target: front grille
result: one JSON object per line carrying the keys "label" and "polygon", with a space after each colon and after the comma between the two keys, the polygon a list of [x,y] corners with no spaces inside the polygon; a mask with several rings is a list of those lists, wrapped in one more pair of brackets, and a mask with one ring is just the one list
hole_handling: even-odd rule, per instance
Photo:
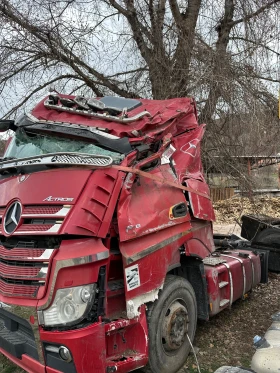
{"label": "front grille", "polygon": [[71,209],[71,205],[22,205],[22,212],[19,223],[11,236],[7,237],[3,236],[4,230],[3,226],[4,220],[3,218],[8,210],[6,206],[0,206],[0,218],[2,222],[0,230],[0,294],[10,297],[37,298],[44,293],[38,291],[44,287],[47,279],[50,261],[54,250],[58,248],[60,244],[60,239],[57,235],[65,218]]}
{"label": "front grille", "polygon": [[[13,233],[13,235],[50,234],[58,234],[59,231],[65,218],[71,209],[71,205],[23,205],[22,208],[22,212],[19,224]],[[3,219],[6,210],[6,206],[0,206],[0,234],[5,232],[3,227],[4,219]]]}
{"label": "front grille", "polygon": [[0,236],[0,293],[6,296],[37,298],[39,288],[46,285],[45,283],[48,273],[49,264],[53,253],[60,246],[60,239],[48,237],[36,237],[30,240],[24,238],[8,237]]}
{"label": "front grille", "polygon": [[[34,224],[30,223],[32,224],[23,224],[16,230],[17,234],[27,233],[34,232],[32,233],[39,232],[45,232],[49,231],[54,227],[55,227],[55,223],[51,224],[46,223],[40,224]],[[60,229],[61,223],[60,224],[56,224],[57,225],[56,230],[57,231]]]}
{"label": "front grille", "polygon": [[[49,205],[51,206],[45,205],[36,205],[38,206],[26,205],[28,206],[24,206],[23,214],[28,215],[57,215],[63,208],[63,206],[61,205],[55,206]],[[0,210],[0,215],[1,213],[1,208]]]}
{"label": "front grille", "polygon": [[37,265],[38,266],[34,266],[32,262],[9,261],[9,260],[3,263],[1,259],[0,261],[0,273],[6,277],[12,279],[14,278],[19,279],[30,279],[30,278],[38,280],[43,276],[45,277],[44,270],[46,268],[47,268],[45,264],[36,263]]}
{"label": "front grille", "polygon": [[81,156],[76,155],[66,154],[60,154],[62,155],[57,155],[53,156],[52,161],[52,162],[64,164],[75,164],[80,165],[80,164],[96,166],[102,166],[104,167],[109,166],[112,164],[112,160],[110,157],[106,156],[101,156],[79,155]]}
{"label": "front grille", "polygon": [[39,286],[27,284],[27,283],[20,284],[14,283],[9,283],[5,282],[1,277],[0,280],[0,293],[8,297],[8,296],[21,297],[35,298],[38,291]]}
{"label": "front grille", "polygon": [[30,257],[31,257],[34,259],[41,257],[45,251],[45,249],[35,249],[29,248],[31,249],[25,248],[16,248],[8,250],[7,250],[2,246],[0,246],[0,258],[4,258],[3,259],[7,257],[11,259],[14,258],[20,258],[25,256]]}

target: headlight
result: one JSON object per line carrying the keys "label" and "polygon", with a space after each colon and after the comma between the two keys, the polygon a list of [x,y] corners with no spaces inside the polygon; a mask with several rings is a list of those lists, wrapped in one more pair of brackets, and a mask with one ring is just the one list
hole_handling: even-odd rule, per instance
{"label": "headlight", "polygon": [[47,309],[42,312],[44,321],[43,324],[46,326],[69,325],[77,323],[83,319],[89,311],[91,307],[95,297],[96,289],[97,284],[91,284],[71,288],[59,289],[56,292],[55,298],[51,306]]}

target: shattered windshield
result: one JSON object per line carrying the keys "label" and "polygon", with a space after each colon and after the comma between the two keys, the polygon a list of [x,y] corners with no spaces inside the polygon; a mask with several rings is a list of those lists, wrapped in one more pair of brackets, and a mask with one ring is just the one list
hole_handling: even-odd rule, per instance
{"label": "shattered windshield", "polygon": [[5,153],[5,158],[24,158],[52,153],[65,152],[70,152],[88,154],[102,155],[111,156],[116,161],[120,161],[123,157],[120,153],[114,152],[100,147],[88,142],[64,137],[44,135],[40,134],[28,133],[25,130],[21,129],[16,131],[15,135],[12,139]]}

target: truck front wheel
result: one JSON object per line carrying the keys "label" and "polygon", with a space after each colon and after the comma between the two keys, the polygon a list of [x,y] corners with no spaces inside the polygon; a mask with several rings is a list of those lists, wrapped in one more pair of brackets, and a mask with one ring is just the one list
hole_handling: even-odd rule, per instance
{"label": "truck front wheel", "polygon": [[197,311],[195,294],[193,289],[189,282],[183,278],[171,275],[167,275],[163,290],[160,292],[158,300],[149,305],[147,314],[149,337],[149,362],[148,367],[154,373],[175,373],[184,365],[191,348],[189,338],[192,342],[196,331]]}

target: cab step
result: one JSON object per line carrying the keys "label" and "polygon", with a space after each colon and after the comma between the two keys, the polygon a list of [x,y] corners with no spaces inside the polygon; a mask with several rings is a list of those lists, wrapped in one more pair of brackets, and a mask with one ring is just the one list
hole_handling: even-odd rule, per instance
{"label": "cab step", "polygon": [[220,289],[228,285],[230,283],[226,281],[222,281],[219,283],[219,287]]}
{"label": "cab step", "polygon": [[228,299],[223,299],[221,300],[219,306],[220,304],[220,308],[223,307],[229,303],[231,301]]}

